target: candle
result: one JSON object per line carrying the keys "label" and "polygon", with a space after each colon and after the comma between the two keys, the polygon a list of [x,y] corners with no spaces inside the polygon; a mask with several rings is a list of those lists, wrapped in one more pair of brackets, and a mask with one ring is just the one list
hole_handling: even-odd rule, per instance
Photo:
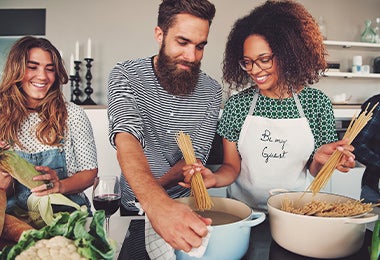
{"label": "candle", "polygon": [[77,41],[75,45],[75,60],[78,61],[79,61],[79,42]]}
{"label": "candle", "polygon": [[91,58],[91,38],[88,38],[87,47],[87,58]]}
{"label": "candle", "polygon": [[75,55],[71,54],[70,59],[70,65],[69,63],[70,71],[70,75],[75,75],[74,68],[75,64],[74,63],[74,56]]}

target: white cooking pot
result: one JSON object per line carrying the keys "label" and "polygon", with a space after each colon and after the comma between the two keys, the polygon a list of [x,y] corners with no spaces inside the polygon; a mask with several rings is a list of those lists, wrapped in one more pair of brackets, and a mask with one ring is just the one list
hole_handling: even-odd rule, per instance
{"label": "white cooking pot", "polygon": [[268,206],[269,220],[272,237],[282,247],[292,252],[309,257],[322,258],[335,258],[344,257],[353,254],[362,247],[366,228],[365,224],[378,220],[378,214],[367,213],[357,217],[321,217],[301,215],[287,212],[281,210],[281,204],[284,199],[288,199],[294,203],[294,206],[301,207],[305,204],[313,200],[318,200],[328,202],[343,202],[354,199],[340,195],[325,193],[318,193],[314,196],[309,192],[282,192],[269,197],[267,204]]}

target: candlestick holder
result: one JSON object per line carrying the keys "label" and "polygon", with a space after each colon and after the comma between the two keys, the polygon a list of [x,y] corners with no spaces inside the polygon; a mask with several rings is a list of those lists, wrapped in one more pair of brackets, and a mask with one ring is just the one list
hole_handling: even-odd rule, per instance
{"label": "candlestick holder", "polygon": [[74,78],[75,83],[75,87],[74,88],[73,93],[75,97],[74,99],[74,103],[79,105],[82,104],[82,103],[79,97],[82,95],[82,92],[79,87],[80,85],[81,79],[79,74],[81,61],[74,61],[75,67],[74,65],[75,72],[76,70]]}
{"label": "candlestick holder", "polygon": [[69,76],[70,84],[70,89],[71,93],[70,100],[72,102],[74,102],[74,89],[75,75],[71,75]]}
{"label": "candlestick holder", "polygon": [[87,84],[87,86],[84,91],[87,96],[85,100],[81,103],[84,105],[96,105],[96,103],[92,100],[91,95],[93,92],[93,90],[91,86],[91,79],[92,81],[91,66],[92,68],[91,62],[94,60],[91,58],[85,58],[87,70],[85,77],[87,81],[86,86]]}

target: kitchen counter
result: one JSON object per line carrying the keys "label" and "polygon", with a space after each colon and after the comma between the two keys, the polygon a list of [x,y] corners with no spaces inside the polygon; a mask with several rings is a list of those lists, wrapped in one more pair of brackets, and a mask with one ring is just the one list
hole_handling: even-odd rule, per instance
{"label": "kitchen counter", "polygon": [[[268,217],[264,222],[252,228],[250,238],[250,244],[246,254],[243,259],[244,260],[291,260],[316,260],[316,259],[295,254],[283,248],[273,241],[271,236]],[[144,226],[145,220],[143,216],[119,216],[117,212],[110,218],[110,238],[114,240],[117,244],[117,252],[114,259],[116,260],[120,252],[121,247],[128,231],[130,233],[129,226],[139,226],[142,228],[141,232],[144,232]],[[336,259],[334,260],[364,260],[369,259],[368,247],[371,243],[373,225],[368,225],[365,236],[364,243],[360,250],[356,253],[348,257]],[[144,241],[140,241],[134,240],[128,248],[129,257],[124,259],[132,259],[143,260],[146,258],[140,257],[135,258],[134,252],[130,250],[141,245],[145,247]]]}
{"label": "kitchen counter", "polygon": [[[246,254],[243,260],[267,260],[265,259],[274,260],[316,260],[316,259],[295,254],[283,248],[273,241],[271,236],[268,217],[264,222],[252,228],[250,239],[250,244]],[[110,224],[111,228],[111,238],[115,239],[119,244],[120,247],[130,224],[138,224],[142,229],[144,226],[144,218],[142,217],[112,216]],[[347,257],[336,259],[334,260],[362,260],[369,259],[368,247],[371,242],[373,226],[369,225],[368,224],[365,236],[364,243],[360,250],[356,253]],[[133,259],[134,252],[129,251],[130,255]],[[137,241],[132,241],[136,244]],[[290,237],[293,234],[289,234]]]}
{"label": "kitchen counter", "polygon": [[[267,218],[263,223],[259,225],[252,228],[250,240],[250,244],[246,256],[242,259],[246,260],[257,259],[262,260],[266,259],[273,260],[313,260],[317,258],[307,257],[295,254],[283,248],[273,241],[270,232],[269,222]],[[369,259],[368,245],[370,245],[372,236],[372,231],[367,228],[363,245],[360,250],[356,253],[347,257],[335,259],[336,260],[364,260]],[[290,237],[293,234],[289,234]]]}

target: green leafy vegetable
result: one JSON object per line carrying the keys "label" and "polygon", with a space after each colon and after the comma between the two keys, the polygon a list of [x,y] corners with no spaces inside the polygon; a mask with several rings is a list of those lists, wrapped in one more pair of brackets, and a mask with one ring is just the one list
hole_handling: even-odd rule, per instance
{"label": "green leafy vegetable", "polygon": [[377,220],[375,227],[373,231],[372,238],[372,242],[370,248],[370,260],[378,260],[380,255],[380,220]]}
{"label": "green leafy vegetable", "polygon": [[32,230],[24,232],[17,245],[5,247],[0,255],[0,260],[12,260],[23,251],[34,245],[38,240],[45,239],[60,235],[72,240],[73,240],[78,249],[78,252],[84,257],[95,260],[100,259],[111,260],[114,256],[116,245],[114,241],[107,238],[103,227],[105,218],[105,214],[104,211],[96,211],[90,224],[88,232],[86,228],[86,224],[88,213],[83,211],[77,210],[70,214],[66,212],[62,212],[57,215],[52,224],[38,230]]}

